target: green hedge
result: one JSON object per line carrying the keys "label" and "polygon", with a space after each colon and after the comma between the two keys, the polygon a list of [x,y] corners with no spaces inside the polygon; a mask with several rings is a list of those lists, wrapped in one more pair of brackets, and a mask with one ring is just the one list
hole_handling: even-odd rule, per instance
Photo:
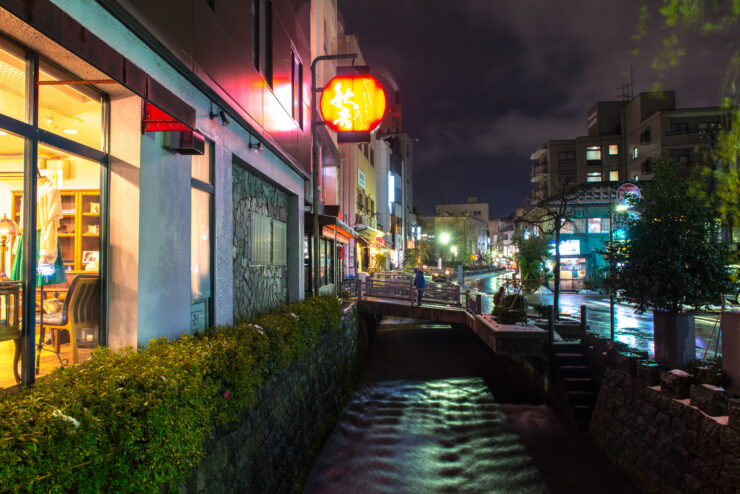
{"label": "green hedge", "polygon": [[1,397],[0,405],[0,491],[41,492],[156,492],[188,476],[204,457],[204,441],[216,427],[236,420],[255,403],[258,388],[317,344],[321,334],[339,331],[342,312],[339,300],[332,297],[314,297],[230,327],[217,327],[193,336],[184,336],[175,341],[156,340],[138,351],[129,348],[116,352],[103,348],[96,349],[89,360],[81,365],[60,369],[42,379],[32,388]]}

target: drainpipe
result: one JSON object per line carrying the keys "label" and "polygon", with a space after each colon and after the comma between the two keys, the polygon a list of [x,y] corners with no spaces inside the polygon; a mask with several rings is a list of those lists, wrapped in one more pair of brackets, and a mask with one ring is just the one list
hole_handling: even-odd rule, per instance
{"label": "drainpipe", "polygon": [[319,243],[320,236],[318,215],[319,213],[319,165],[318,138],[316,130],[317,126],[326,124],[317,115],[315,101],[315,94],[323,90],[323,88],[316,88],[316,65],[320,62],[329,60],[350,59],[355,59],[358,54],[335,54],[331,55],[325,55],[316,57],[312,62],[311,67],[311,123],[312,145],[312,189],[313,199],[312,203],[313,221],[313,230],[314,234],[313,243],[313,253],[312,258],[313,262],[312,293],[315,297],[319,292],[319,272],[320,268],[319,247]]}

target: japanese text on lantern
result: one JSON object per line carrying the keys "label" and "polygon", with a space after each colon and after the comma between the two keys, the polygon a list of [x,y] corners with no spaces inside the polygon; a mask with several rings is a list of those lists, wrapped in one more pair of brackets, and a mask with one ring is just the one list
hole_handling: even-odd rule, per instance
{"label": "japanese text on lantern", "polygon": [[327,84],[322,93],[320,106],[323,119],[330,128],[337,132],[366,132],[374,130],[383,118],[386,104],[385,94],[381,86],[373,77],[365,75],[357,76],[339,76],[334,78]]}

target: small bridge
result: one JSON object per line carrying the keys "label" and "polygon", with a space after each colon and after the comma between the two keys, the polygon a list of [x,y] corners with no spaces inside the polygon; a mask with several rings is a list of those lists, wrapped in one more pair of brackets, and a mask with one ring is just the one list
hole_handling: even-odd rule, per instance
{"label": "small bridge", "polygon": [[359,310],[364,313],[421,319],[440,323],[464,325],[470,328],[496,353],[511,355],[532,356],[543,356],[547,354],[549,338],[547,331],[533,325],[500,325],[487,314],[481,314],[482,302],[481,295],[461,290],[460,286],[446,283],[428,282],[424,290],[423,302],[422,306],[417,306],[417,293],[412,275],[405,273],[382,273],[363,279],[356,279],[353,285],[345,287],[347,295],[355,296],[358,301]]}

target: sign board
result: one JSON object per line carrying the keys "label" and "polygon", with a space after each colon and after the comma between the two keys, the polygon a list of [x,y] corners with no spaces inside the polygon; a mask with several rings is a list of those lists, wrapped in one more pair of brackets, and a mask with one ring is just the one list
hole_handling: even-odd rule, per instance
{"label": "sign board", "polygon": [[639,187],[635,184],[631,182],[627,182],[622,184],[617,188],[616,195],[616,199],[620,204],[627,205],[627,201],[629,196],[633,196],[638,199],[641,198],[641,193]]}
{"label": "sign board", "polygon": [[358,168],[358,186],[362,188],[363,189],[365,189],[366,185],[365,178],[366,178],[364,172]]}
{"label": "sign board", "polygon": [[175,131],[190,131],[191,129],[159,108],[148,102],[144,102],[143,113],[142,126],[144,132],[166,131],[170,132]]}
{"label": "sign board", "polygon": [[337,75],[327,83],[322,92],[320,100],[320,109],[322,118],[330,128],[340,135],[345,133],[371,132],[379,125],[385,115],[386,107],[386,98],[384,90],[378,81],[368,74]]}

